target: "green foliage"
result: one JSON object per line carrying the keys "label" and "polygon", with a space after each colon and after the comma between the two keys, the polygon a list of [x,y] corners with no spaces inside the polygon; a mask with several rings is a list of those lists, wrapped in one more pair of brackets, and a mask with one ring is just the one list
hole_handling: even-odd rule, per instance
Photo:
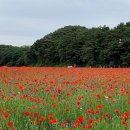
{"label": "green foliage", "polygon": [[72,65],[76,64],[79,66],[90,66],[95,67],[102,66],[117,67],[119,66],[126,67],[130,66],[130,22],[125,23],[127,24],[121,23],[116,27],[112,29],[106,26],[95,28],[87,28],[79,26],[67,26],[63,28],[59,29],[54,32],[47,35],[41,39],[36,41],[30,48],[28,47],[18,47],[0,45],[0,65],[19,66],[23,65],[34,66],[61,66]]}
{"label": "green foliage", "polygon": [[6,45],[0,45],[0,66],[5,66],[3,65],[12,66],[21,66],[25,65],[24,60],[24,56],[26,51],[29,50],[29,47],[17,47]]}

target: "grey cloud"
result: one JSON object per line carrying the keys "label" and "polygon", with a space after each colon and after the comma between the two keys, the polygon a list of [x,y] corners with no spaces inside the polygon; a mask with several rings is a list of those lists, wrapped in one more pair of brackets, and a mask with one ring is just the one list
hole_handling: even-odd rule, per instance
{"label": "grey cloud", "polygon": [[34,41],[42,37],[50,32],[53,32],[54,30],[67,25],[78,25],[85,26],[89,28],[92,27],[96,27],[102,25],[106,25],[111,27],[115,26],[121,22],[127,22],[130,20],[130,16],[129,14],[130,10],[129,5],[130,5],[130,1],[128,0],[0,0],[0,44],[5,42],[4,38],[6,38],[6,42],[11,40],[11,44],[12,44],[17,42],[21,44],[28,43],[30,40],[30,44],[33,44]]}

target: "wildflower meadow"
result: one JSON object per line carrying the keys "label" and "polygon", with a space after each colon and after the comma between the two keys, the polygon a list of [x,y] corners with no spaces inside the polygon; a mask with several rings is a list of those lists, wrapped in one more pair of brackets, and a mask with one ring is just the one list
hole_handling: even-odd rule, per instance
{"label": "wildflower meadow", "polygon": [[89,130],[87,129],[96,130],[130,130],[130,68],[79,68],[51,67],[8,67],[4,66],[0,68],[0,130]]}

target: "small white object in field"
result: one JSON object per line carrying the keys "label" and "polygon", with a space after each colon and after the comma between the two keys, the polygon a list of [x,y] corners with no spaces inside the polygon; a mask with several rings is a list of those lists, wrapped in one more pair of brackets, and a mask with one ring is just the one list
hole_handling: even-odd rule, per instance
{"label": "small white object in field", "polygon": [[73,68],[73,66],[67,66],[67,68]]}

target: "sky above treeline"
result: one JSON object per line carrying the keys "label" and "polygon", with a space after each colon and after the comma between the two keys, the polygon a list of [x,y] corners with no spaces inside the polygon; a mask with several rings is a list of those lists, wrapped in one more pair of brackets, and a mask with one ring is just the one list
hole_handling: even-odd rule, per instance
{"label": "sky above treeline", "polygon": [[111,28],[115,27],[116,26],[121,22],[129,22],[130,20],[130,0],[0,0],[0,44],[12,45],[17,46],[27,45],[31,45],[37,40],[43,37],[47,34],[51,32],[53,32],[59,28],[70,25],[78,25],[87,27],[87,28],[103,26],[105,25],[110,27]]}

